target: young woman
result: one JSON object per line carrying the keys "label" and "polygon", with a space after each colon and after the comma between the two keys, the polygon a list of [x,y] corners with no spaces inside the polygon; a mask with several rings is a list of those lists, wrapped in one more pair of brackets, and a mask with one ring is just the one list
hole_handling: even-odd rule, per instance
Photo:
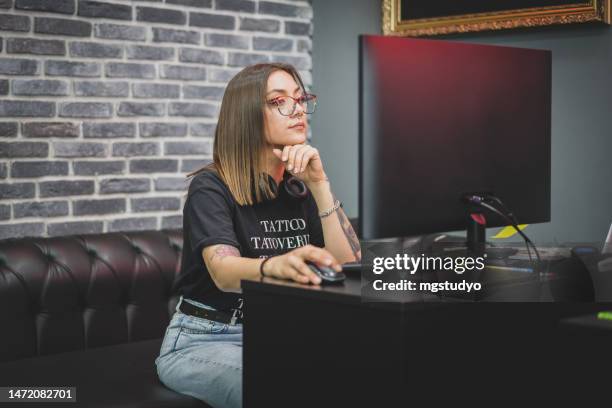
{"label": "young woman", "polygon": [[212,164],[193,173],[183,213],[184,244],[181,268],[175,287],[181,298],[168,328],[156,363],[160,380],[171,389],[200,399],[215,407],[239,407],[242,402],[242,302],[239,291],[241,279],[258,280],[265,276],[296,281],[305,284],[319,284],[320,280],[307,266],[307,261],[341,270],[341,264],[361,259],[359,242],[339,203],[334,197],[318,150],[306,144],[308,127],[307,115],[314,112],[317,97],[306,92],[298,72],[291,65],[275,63],[247,66],[229,82],[223,98],[215,134]]}

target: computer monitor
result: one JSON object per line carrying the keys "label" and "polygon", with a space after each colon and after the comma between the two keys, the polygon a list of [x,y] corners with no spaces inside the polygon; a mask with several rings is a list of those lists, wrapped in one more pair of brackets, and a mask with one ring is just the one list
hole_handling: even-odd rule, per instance
{"label": "computer monitor", "polygon": [[[362,239],[401,237],[467,229],[470,221],[468,205],[461,199],[468,193],[489,193],[501,198],[520,223],[550,222],[551,116],[551,51],[462,43],[446,41],[364,35],[360,37],[359,86],[360,127],[359,150],[359,228]],[[507,225],[507,220],[486,212],[487,227]]]}

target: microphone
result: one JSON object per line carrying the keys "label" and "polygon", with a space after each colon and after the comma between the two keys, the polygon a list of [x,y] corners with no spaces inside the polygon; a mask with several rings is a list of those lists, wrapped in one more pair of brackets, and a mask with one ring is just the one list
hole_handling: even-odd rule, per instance
{"label": "microphone", "polygon": [[[463,196],[463,200],[468,203],[476,205],[482,208],[485,208],[500,216],[513,227],[520,236],[524,239],[530,257],[531,259],[531,255],[529,248],[530,244],[535,253],[539,263],[542,262],[538,251],[534,243],[522,232],[518,226],[518,222],[513,214],[503,203],[499,198],[493,195],[489,194],[482,195],[470,193]],[[497,204],[501,207],[501,210],[496,207],[493,202]]]}

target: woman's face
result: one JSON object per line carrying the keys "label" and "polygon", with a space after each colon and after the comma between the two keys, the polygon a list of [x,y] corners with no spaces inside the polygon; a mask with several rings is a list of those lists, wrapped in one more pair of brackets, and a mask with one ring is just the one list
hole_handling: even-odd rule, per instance
{"label": "woman's face", "polygon": [[[306,142],[308,126],[307,117],[302,106],[298,103],[294,112],[289,116],[283,116],[279,111],[277,107],[266,103],[264,110],[264,128],[266,141],[274,147],[281,148],[287,145],[292,145],[301,144]],[[277,70],[268,77],[266,101],[270,101],[282,96],[290,96],[297,98],[304,94],[302,90],[291,75],[285,71],[281,70]],[[294,102],[292,99],[288,98],[284,101],[291,106]]]}

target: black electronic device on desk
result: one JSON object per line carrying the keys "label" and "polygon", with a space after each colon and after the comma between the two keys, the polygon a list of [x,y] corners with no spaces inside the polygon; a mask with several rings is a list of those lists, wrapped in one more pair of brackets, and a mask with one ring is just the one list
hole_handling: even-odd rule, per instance
{"label": "black electronic device on desk", "polygon": [[343,272],[337,272],[333,269],[327,266],[321,265],[316,264],[312,262],[305,262],[311,270],[313,272],[321,279],[321,284],[333,284],[340,283],[345,280],[346,276]]}
{"label": "black electronic device on desk", "polygon": [[484,249],[486,227],[509,226],[515,218],[522,224],[550,221],[551,125],[551,51],[395,37],[364,35],[360,38],[359,106],[360,110],[359,169],[359,234],[362,239],[401,237],[449,231],[467,230],[467,238],[462,239],[471,251]]}
{"label": "black electronic device on desk", "polygon": [[[420,240],[420,246],[406,251],[417,255],[458,258],[486,258],[486,268],[457,273],[453,270],[424,271],[413,278],[423,280],[484,282],[489,290],[485,297],[499,293],[498,288],[515,288],[519,300],[540,300],[539,295],[568,300],[592,298],[592,284],[571,254],[555,259],[539,253],[539,249],[518,226],[551,221],[551,51],[404,38],[365,35],[360,37],[359,107],[360,111],[359,160],[359,235],[364,241],[438,233]],[[486,245],[486,227],[513,226],[529,248]],[[440,232],[466,230],[467,237],[447,237]],[[575,283],[579,294],[572,298],[571,285]],[[349,265],[347,271],[357,269],[357,265]]]}

